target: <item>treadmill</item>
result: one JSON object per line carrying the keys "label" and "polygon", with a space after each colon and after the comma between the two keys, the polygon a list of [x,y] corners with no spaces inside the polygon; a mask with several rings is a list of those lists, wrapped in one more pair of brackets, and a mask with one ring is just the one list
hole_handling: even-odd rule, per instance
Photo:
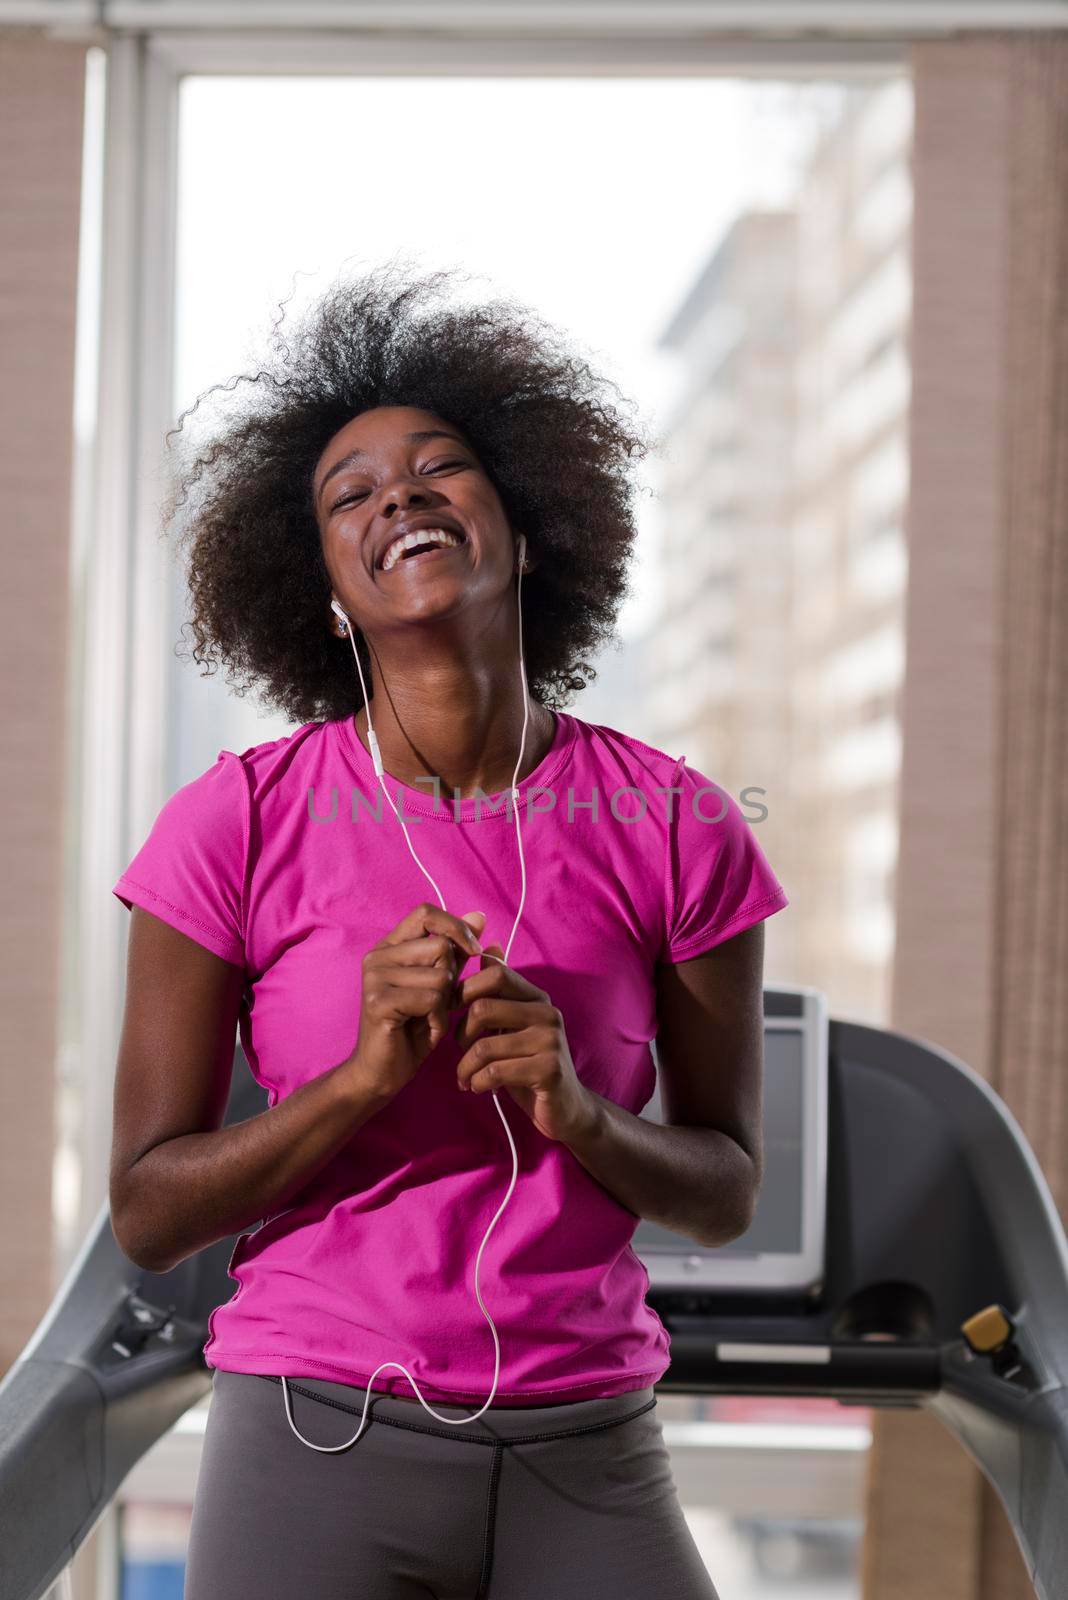
{"label": "treadmill", "polygon": [[[967,1064],[933,1044],[899,1032],[828,1016],[824,996],[815,988],[765,986],[765,1176],[756,1212],[746,1235],[714,1250],[642,1220],[632,1244],[649,1273],[649,1298],[671,1335],[671,1365],[655,1387],[664,1393],[825,1396],[851,1405],[928,1407],[955,1436],[999,1493],[1040,1600],[1068,1600],[1068,1241],[1037,1159],[1006,1104]],[[71,1562],[138,1460],[211,1389],[212,1373],[202,1356],[210,1314],[236,1291],[227,1271],[238,1235],[211,1245],[164,1275],[139,1270],[119,1250],[105,1203],[38,1328],[0,1384],[0,1600],[41,1600]],[[267,1107],[239,1044],[225,1122],[243,1121]],[[660,1121],[657,1096],[641,1114]]]}

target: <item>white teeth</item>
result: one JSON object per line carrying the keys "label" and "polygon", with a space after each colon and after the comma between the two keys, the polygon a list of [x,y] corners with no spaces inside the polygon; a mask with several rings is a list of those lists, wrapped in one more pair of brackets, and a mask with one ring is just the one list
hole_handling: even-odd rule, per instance
{"label": "white teeth", "polygon": [[433,543],[448,547],[461,545],[463,541],[459,536],[448,530],[436,529],[421,529],[403,536],[390,545],[382,564],[382,571],[391,570],[403,556],[405,551],[420,544]]}

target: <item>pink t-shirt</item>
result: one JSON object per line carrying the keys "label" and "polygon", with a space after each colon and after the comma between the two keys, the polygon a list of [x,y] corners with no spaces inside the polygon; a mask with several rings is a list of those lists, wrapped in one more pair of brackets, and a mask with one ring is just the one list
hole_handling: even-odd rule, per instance
{"label": "pink t-shirt", "polygon": [[[447,1034],[392,1102],[365,1122],[312,1182],[235,1243],[227,1272],[239,1287],[210,1317],[204,1360],[213,1368],[365,1384],[382,1361],[403,1362],[430,1403],[482,1404],[493,1385],[494,1339],[474,1293],[474,1258],[512,1178],[512,1155],[491,1093],[462,1094],[455,1080],[461,1047]],[[245,1055],[271,1106],[352,1054],[359,1027],[362,955],[417,904],[438,899],[414,859],[351,718],[314,722],[239,753],[221,750],[213,767],[172,794],[112,893],[149,911],[247,973],[239,1025]],[[737,802],[685,762],[611,728],[558,711],[552,747],[519,789],[528,893],[508,963],[544,990],[561,1012],[577,1075],[591,1089],[637,1115],[654,1093],[655,966],[695,957],[789,904]],[[668,1331],[646,1300],[649,1276],[630,1244],[639,1219],[586,1171],[566,1145],[545,1138],[504,1089],[498,1090],[518,1154],[517,1184],[482,1253],[479,1288],[501,1340],[499,1405],[536,1405],[618,1394],[654,1383],[670,1365]],[[507,947],[522,887],[513,816],[506,795],[465,799],[386,778],[418,853],[454,915],[478,908],[488,915],[481,941]],[[373,1389],[415,1397],[405,1374],[387,1366]]]}

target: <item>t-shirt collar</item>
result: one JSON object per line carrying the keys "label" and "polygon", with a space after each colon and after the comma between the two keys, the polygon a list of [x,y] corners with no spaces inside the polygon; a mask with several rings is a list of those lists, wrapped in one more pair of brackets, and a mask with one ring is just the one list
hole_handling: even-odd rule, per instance
{"label": "t-shirt collar", "polygon": [[[448,821],[511,821],[511,808],[507,803],[507,790],[482,798],[471,796],[459,800],[442,784],[438,798],[429,779],[418,788],[400,782],[386,771],[384,778],[389,794],[404,816],[418,815]],[[551,711],[555,724],[553,738],[542,760],[518,786],[520,796],[525,798],[529,790],[549,787],[570,760],[577,735],[577,719],[564,711]],[[365,787],[373,793],[382,791],[371,757],[356,729],[353,715],[333,723],[344,758]],[[520,821],[527,820],[525,810]]]}

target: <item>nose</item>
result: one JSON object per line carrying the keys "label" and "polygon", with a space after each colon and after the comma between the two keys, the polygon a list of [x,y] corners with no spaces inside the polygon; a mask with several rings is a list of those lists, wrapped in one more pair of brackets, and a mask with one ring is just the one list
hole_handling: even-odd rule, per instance
{"label": "nose", "polygon": [[422,486],[417,486],[410,483],[406,485],[391,486],[383,492],[380,507],[383,513],[388,513],[399,506],[428,503],[432,497],[432,493]]}

